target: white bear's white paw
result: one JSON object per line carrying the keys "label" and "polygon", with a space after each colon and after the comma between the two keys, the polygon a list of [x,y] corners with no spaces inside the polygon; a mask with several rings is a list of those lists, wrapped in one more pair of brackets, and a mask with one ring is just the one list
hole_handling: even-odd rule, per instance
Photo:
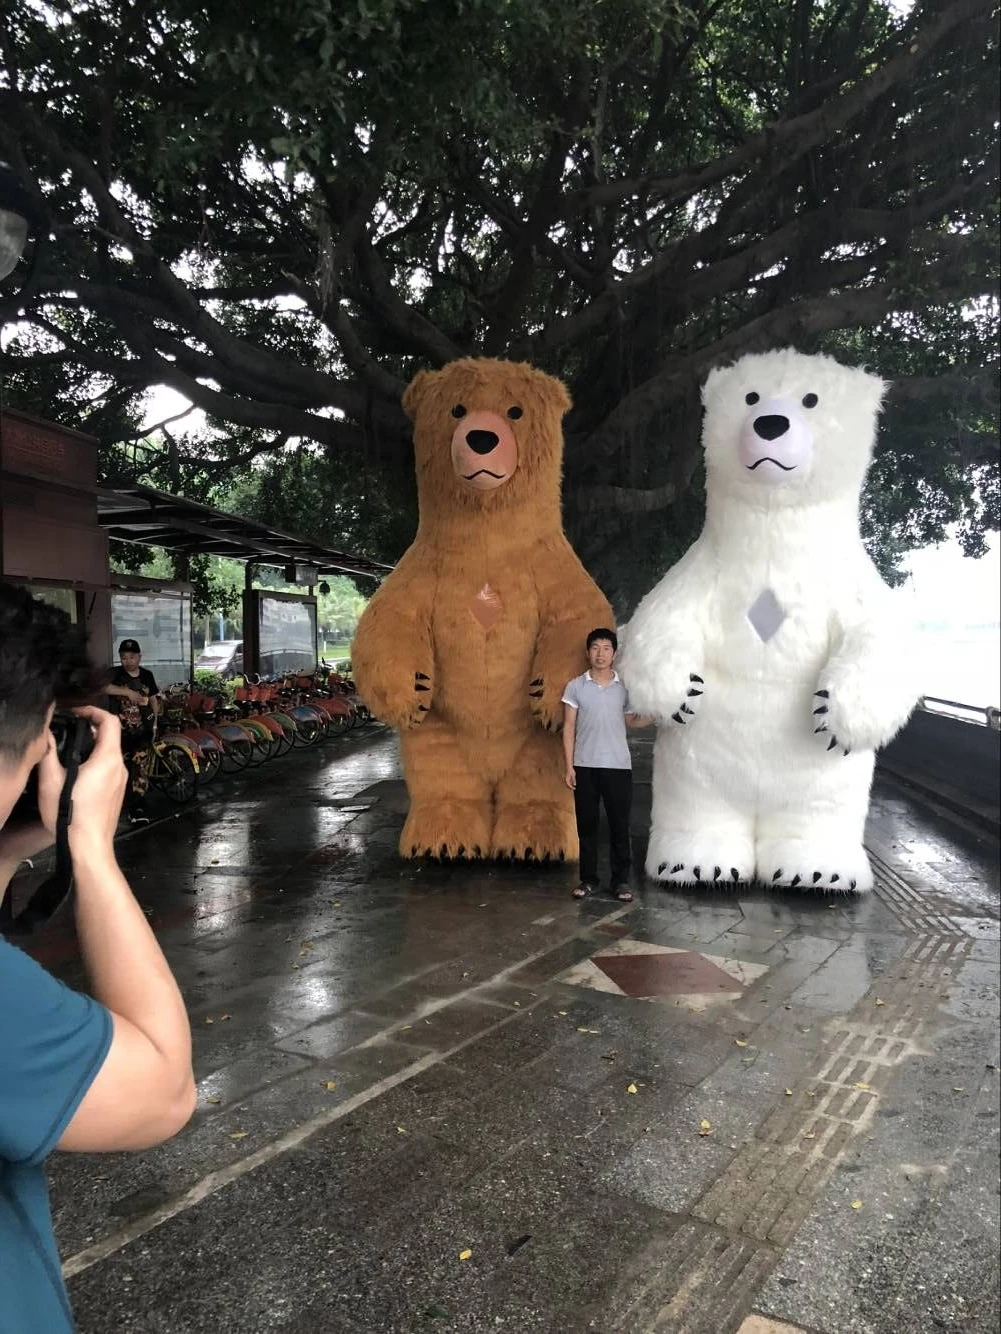
{"label": "white bear's white paw", "polygon": [[667,884],[726,887],[730,885],[750,882],[754,876],[754,852],[752,839],[703,830],[653,830],[646,857],[646,872],[650,879]]}
{"label": "white bear's white paw", "polygon": [[[841,751],[839,758],[849,756],[853,747],[840,739],[833,726],[834,718],[832,711],[836,706],[831,703],[831,693],[827,688],[815,691],[814,698],[817,703],[813,710],[814,733],[823,737],[827,741],[826,749],[830,751]],[[840,732],[844,735],[844,727]]]}
{"label": "white bear's white paw", "polygon": [[902,722],[897,716],[879,718],[877,706],[854,689],[831,685],[814,691],[813,731],[826,741],[828,751],[834,752],[837,759],[855,752],[876,750],[895,734]]}
{"label": "white bear's white paw", "polygon": [[679,674],[673,671],[659,673],[656,678],[645,682],[633,682],[623,670],[631,709],[640,714],[651,716],[663,722],[670,720],[680,725],[685,725],[695,717],[698,699],[704,693],[704,678],[696,672],[686,672]]}
{"label": "white bear's white paw", "polygon": [[758,878],[765,886],[794,888],[824,892],[865,893],[873,888],[873,874],[863,846],[849,840],[836,842],[789,839],[785,840],[770,840],[757,844],[755,858]]}

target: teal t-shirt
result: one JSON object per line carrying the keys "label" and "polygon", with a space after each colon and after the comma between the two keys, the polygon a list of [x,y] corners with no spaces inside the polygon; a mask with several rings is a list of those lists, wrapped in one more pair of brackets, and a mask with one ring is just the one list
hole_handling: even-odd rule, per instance
{"label": "teal t-shirt", "polygon": [[105,1007],[59,982],[22,951],[0,938],[0,1334],[61,1334],[74,1328],[53,1231],[44,1160],[55,1147],[106,1058],[112,1039],[111,1016]]}

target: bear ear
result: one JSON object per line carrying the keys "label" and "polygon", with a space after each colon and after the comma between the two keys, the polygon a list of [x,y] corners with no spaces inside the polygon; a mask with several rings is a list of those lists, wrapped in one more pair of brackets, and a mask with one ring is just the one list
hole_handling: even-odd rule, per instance
{"label": "bear ear", "polygon": [[707,406],[710,400],[718,389],[720,377],[724,374],[728,367],[720,366],[715,366],[709,373],[702,387],[701,394],[701,398],[703,406]]}
{"label": "bear ear", "polygon": [[405,390],[402,396],[402,407],[411,421],[415,419],[420,405],[430,385],[434,372],[422,369],[412,380]]}

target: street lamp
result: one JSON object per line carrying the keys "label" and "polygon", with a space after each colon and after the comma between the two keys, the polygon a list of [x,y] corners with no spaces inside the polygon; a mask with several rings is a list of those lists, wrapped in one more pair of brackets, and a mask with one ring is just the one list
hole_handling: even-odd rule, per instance
{"label": "street lamp", "polygon": [[0,314],[6,308],[23,301],[37,273],[40,253],[47,231],[47,217],[45,208],[38,196],[31,193],[21,178],[7,163],[0,161],[0,284],[12,274],[23,256],[30,237],[34,236],[34,243],[27,272],[15,292],[3,295],[0,287]]}

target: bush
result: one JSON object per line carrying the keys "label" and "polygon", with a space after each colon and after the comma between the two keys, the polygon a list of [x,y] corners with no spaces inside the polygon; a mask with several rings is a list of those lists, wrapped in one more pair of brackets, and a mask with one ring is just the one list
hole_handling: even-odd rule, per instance
{"label": "bush", "polygon": [[233,703],[236,681],[225,678],[215,671],[205,668],[195,668],[194,677],[195,686],[204,692],[223,697],[226,703]]}

